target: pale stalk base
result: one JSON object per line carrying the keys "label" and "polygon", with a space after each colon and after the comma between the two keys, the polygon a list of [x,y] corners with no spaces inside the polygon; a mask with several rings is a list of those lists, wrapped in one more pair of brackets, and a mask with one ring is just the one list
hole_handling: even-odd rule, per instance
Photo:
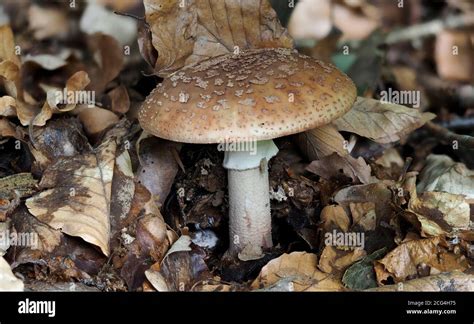
{"label": "pale stalk base", "polygon": [[269,191],[268,169],[265,158],[259,167],[246,170],[228,170],[229,206],[230,243],[228,254],[233,257],[237,257],[243,261],[259,259],[263,256],[263,249],[272,247],[270,202]]}

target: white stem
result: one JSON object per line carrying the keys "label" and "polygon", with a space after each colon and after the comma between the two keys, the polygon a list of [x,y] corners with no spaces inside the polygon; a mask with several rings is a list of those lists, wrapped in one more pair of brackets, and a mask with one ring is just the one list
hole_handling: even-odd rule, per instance
{"label": "white stem", "polygon": [[[241,152],[226,152],[226,156],[224,165],[228,170],[229,206],[230,244],[228,253],[233,257],[237,257],[244,261],[258,259],[263,256],[263,250],[272,247],[270,200],[269,189],[268,168],[267,161],[276,154],[278,150],[272,141],[263,141],[257,143],[257,152],[253,152],[251,157],[245,158],[245,154]],[[259,163],[249,163],[250,159]],[[238,169],[238,165],[242,166]]]}

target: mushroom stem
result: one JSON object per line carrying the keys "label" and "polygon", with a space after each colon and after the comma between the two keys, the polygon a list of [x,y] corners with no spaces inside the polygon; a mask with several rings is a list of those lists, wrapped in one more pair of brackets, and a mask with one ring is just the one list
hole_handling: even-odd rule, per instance
{"label": "mushroom stem", "polygon": [[225,151],[224,167],[228,169],[230,244],[228,253],[232,257],[237,257],[243,261],[259,259],[263,256],[263,250],[272,247],[270,201],[268,171],[268,161],[279,151],[272,140],[257,142],[256,151]]}

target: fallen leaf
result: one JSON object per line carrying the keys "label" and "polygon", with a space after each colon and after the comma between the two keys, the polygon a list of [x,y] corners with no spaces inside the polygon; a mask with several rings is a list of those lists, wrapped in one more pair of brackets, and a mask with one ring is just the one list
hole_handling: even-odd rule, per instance
{"label": "fallen leaf", "polygon": [[8,96],[3,96],[1,97],[0,98],[0,116],[7,117],[12,117],[16,116],[16,102],[15,98]]}
{"label": "fallen leaf", "polygon": [[474,171],[467,168],[464,164],[453,161],[451,158],[445,155],[436,155],[432,154],[427,157],[425,166],[419,176],[419,182],[417,186],[418,192],[436,191],[441,192],[446,192],[460,195],[464,195],[469,203],[474,203]]}
{"label": "fallen leaf", "polygon": [[349,153],[345,146],[345,140],[342,136],[332,124],[321,126],[305,132],[300,133],[295,136],[295,140],[297,144],[309,161],[313,161],[324,157],[330,155],[335,152],[341,156],[345,156]]}
{"label": "fallen leaf", "polygon": [[316,254],[304,252],[293,252],[289,254],[284,254],[277,258],[272,260],[261,269],[259,276],[255,279],[251,285],[252,290],[265,288],[273,285],[286,278],[290,281],[286,286],[289,291],[340,291],[345,290],[340,282],[331,275],[321,272],[317,267],[318,262]]}
{"label": "fallen leaf", "polygon": [[159,55],[154,66],[155,71],[161,76],[167,76],[173,72],[187,65],[199,62],[216,56],[233,52],[237,49],[241,51],[252,48],[275,47],[293,48],[293,43],[286,30],[280,24],[276,14],[267,0],[259,1],[248,0],[204,1],[193,1],[184,6],[178,6],[178,0],[144,0],[146,20],[150,26],[152,37],[152,42]]}
{"label": "fallen leaf", "polygon": [[146,271],[147,278],[158,291],[192,291],[197,284],[211,280],[212,277],[204,260],[204,254],[201,249],[193,245],[189,236],[183,235],[175,242],[166,255],[159,267],[159,271],[154,270],[153,268]]}
{"label": "fallen leaf", "polygon": [[328,274],[338,277],[342,278],[344,271],[350,266],[365,256],[366,252],[360,248],[356,248],[352,250],[340,250],[333,246],[325,246],[319,258],[318,268],[322,271]]}
{"label": "fallen leaf", "polygon": [[434,237],[429,239],[413,240],[402,243],[396,248],[388,253],[383,259],[376,261],[375,268],[378,283],[382,286],[389,276],[396,282],[404,281],[418,276],[419,267],[426,266],[430,267],[430,273],[435,274],[441,272],[447,272],[457,270],[463,271],[468,268],[468,264],[466,258],[462,256],[458,256],[451,253],[447,252],[439,245],[442,240],[438,237]]}
{"label": "fallen leaf", "polygon": [[351,221],[345,211],[341,206],[335,205],[329,205],[324,207],[320,214],[321,222],[320,227],[326,232],[331,232],[335,229],[340,230],[344,232],[348,232]]}
{"label": "fallen leaf", "polygon": [[67,65],[67,60],[71,54],[71,50],[65,50],[55,55],[49,54],[41,54],[33,55],[29,54],[24,57],[23,62],[24,66],[34,64],[45,70],[52,71],[56,70]]}
{"label": "fallen leaf", "polygon": [[368,291],[385,292],[401,291],[406,292],[412,291],[417,292],[470,292],[474,291],[474,275],[470,274],[466,274],[458,271],[454,271],[450,273],[444,273],[406,281],[401,284],[391,285],[387,285],[380,287],[366,290]]}
{"label": "fallen leaf", "polygon": [[127,89],[124,85],[121,85],[108,92],[108,95],[111,101],[111,110],[116,113],[120,114],[124,114],[127,113],[130,107],[130,100]]}
{"label": "fallen leaf", "polygon": [[377,100],[358,97],[352,109],[343,116],[333,121],[339,131],[348,131],[370,139],[374,141],[382,144],[399,141],[403,137],[412,131],[420,127],[426,122],[436,117],[431,113],[420,113],[419,110],[389,103],[383,103]]}
{"label": "fallen leaf", "polygon": [[344,273],[342,280],[345,286],[351,289],[356,290],[362,290],[377,287],[377,283],[373,264],[375,260],[380,259],[386,252],[386,248],[382,248],[363,258],[362,260],[358,261],[349,267]]}
{"label": "fallen leaf", "polygon": [[0,117],[0,138],[11,137],[18,137],[15,125],[10,122],[9,121],[8,119]]}
{"label": "fallen leaf", "polygon": [[97,96],[103,92],[109,82],[116,78],[119,74],[123,67],[125,59],[124,53],[124,49],[114,37],[100,33],[96,33],[91,35],[87,38],[87,42],[89,50],[94,58],[94,64],[88,67],[87,72],[90,77],[91,82],[87,88],[87,90],[95,91]]}
{"label": "fallen leaf", "polygon": [[451,234],[455,233],[461,230],[468,230],[470,223],[470,209],[469,204],[465,201],[464,196],[442,192],[426,192],[415,197],[411,197],[409,204],[409,210],[415,212],[421,224],[421,228],[422,234],[432,236]]}
{"label": "fallen leaf", "polygon": [[86,133],[94,142],[98,139],[103,132],[119,122],[119,118],[116,114],[109,110],[97,107],[85,108],[78,110],[78,117],[84,127]]}
{"label": "fallen leaf", "polygon": [[44,172],[40,185],[44,190],[39,194],[27,200],[26,205],[31,213],[40,220],[57,229],[67,234],[80,237],[86,241],[100,247],[103,253],[108,256],[110,252],[109,246],[110,234],[110,221],[109,216],[110,212],[111,188],[115,162],[115,157],[117,146],[121,139],[128,131],[127,125],[121,125],[111,130],[105,140],[94,152],[72,157],[61,157]]}
{"label": "fallen leaf", "polygon": [[22,281],[20,279],[16,278],[11,269],[9,264],[7,263],[3,257],[0,257],[0,291],[23,291],[24,289],[24,285]]}
{"label": "fallen leaf", "polygon": [[46,7],[42,7],[34,4],[29,7],[28,11],[28,15],[29,29],[33,31],[33,35],[36,39],[41,40],[53,37],[58,37],[62,38],[68,33],[69,29],[69,25],[68,18],[64,11],[54,8]]}
{"label": "fallen leaf", "polygon": [[319,160],[313,161],[306,169],[308,171],[320,176],[325,179],[329,180],[332,178],[336,178],[342,174],[350,178],[355,183],[359,182],[365,184],[372,182],[371,175],[371,169],[362,157],[355,159],[349,155],[341,156],[337,153],[334,153]]}

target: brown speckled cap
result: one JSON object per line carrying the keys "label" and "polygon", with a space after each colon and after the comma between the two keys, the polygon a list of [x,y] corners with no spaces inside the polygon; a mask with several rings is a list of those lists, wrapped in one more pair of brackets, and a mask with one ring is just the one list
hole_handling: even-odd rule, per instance
{"label": "brown speckled cap", "polygon": [[143,104],[139,113],[139,121],[144,130],[156,136],[178,142],[193,143],[218,143],[226,141],[265,140],[301,132],[326,124],[343,115],[350,109],[356,98],[356,89],[353,83],[346,75],[330,64],[308,57],[290,49],[259,49],[247,51],[238,55],[227,54],[182,69],[166,79],[154,89]]}

